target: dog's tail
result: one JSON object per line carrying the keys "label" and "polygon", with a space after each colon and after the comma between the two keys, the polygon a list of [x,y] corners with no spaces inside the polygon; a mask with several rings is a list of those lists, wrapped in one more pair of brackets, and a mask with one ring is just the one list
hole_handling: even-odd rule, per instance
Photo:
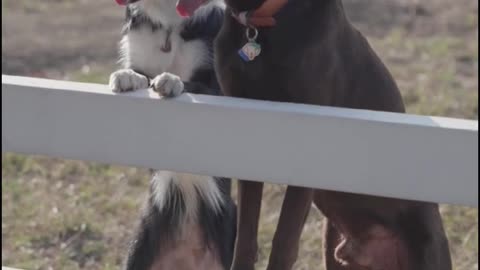
{"label": "dog's tail", "polygon": [[231,179],[160,171],[155,173],[151,181],[148,203],[143,214],[128,252],[124,270],[145,270],[150,269],[159,253],[184,233],[184,225],[193,223],[201,226],[204,236],[206,245],[217,250],[224,269],[229,269],[232,260],[235,237],[236,219],[236,207],[230,195],[231,189]]}
{"label": "dog's tail", "polygon": [[221,186],[217,183],[215,179],[211,177],[165,171],[157,171],[152,179],[151,186],[150,199],[154,206],[161,212],[168,211],[172,213],[172,218],[181,224],[186,219],[192,221],[197,220],[200,209],[202,205],[215,213],[221,213],[225,198],[224,193]]}

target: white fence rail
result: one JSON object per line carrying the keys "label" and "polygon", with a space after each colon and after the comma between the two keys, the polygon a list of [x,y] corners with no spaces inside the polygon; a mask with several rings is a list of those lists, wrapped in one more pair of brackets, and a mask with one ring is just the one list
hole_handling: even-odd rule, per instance
{"label": "white fence rail", "polygon": [[283,103],[253,101],[241,99],[195,95],[186,95],[170,100],[162,100],[149,90],[117,95],[112,93],[103,85],[59,81],[2,75],[2,152],[14,152],[83,160],[254,180],[400,198],[478,206],[478,121],[409,115]]}

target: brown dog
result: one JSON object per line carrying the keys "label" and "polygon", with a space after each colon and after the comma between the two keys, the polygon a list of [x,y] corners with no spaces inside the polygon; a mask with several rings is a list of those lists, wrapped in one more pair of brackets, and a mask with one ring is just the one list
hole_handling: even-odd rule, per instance
{"label": "brown dog", "polygon": [[[340,0],[226,0],[227,8],[223,27],[217,38],[215,47],[216,69],[221,87],[226,95],[253,99],[302,103],[404,113],[405,109],[398,89],[391,75],[371,48],[365,38],[349,23]],[[286,192],[277,230],[274,236],[268,270],[291,269],[297,257],[300,235],[312,201],[327,216],[325,256],[327,270],[447,270],[451,269],[451,261],[447,242],[437,204],[376,197],[296,187],[289,186]],[[257,251],[257,231],[263,184],[240,180],[239,193],[237,236],[233,266],[234,270],[253,270]],[[193,6],[202,4],[206,0],[189,0]]]}

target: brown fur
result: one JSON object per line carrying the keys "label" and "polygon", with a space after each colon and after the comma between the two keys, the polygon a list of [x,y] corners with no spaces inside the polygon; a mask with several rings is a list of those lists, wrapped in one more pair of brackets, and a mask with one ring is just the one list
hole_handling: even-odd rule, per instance
{"label": "brown fur", "polygon": [[[405,109],[398,89],[391,75],[369,45],[366,39],[349,23],[340,0],[292,0],[276,15],[277,25],[270,29],[260,28],[257,41],[262,47],[262,53],[252,62],[243,62],[236,52],[246,43],[245,27],[227,15],[216,42],[216,69],[221,87],[226,95],[251,99],[292,102],[404,113]],[[295,187],[289,186],[286,193],[278,226],[273,241],[268,270],[291,269],[297,257],[300,234],[312,200],[327,218],[325,252],[327,270],[451,270],[451,264],[448,246],[437,204],[393,199]],[[237,237],[232,270],[253,270],[257,252],[257,231],[263,184],[239,181],[239,195]],[[262,4],[264,0],[227,0],[227,12],[253,10]]]}

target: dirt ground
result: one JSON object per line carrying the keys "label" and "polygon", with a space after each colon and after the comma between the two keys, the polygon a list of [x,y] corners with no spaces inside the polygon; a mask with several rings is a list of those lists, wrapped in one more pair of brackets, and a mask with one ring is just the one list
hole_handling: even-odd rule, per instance
{"label": "dirt ground", "polygon": [[[148,173],[144,170],[110,165],[13,154],[2,154],[2,264],[27,269],[119,269],[148,184]],[[348,16],[364,34],[392,72],[401,90],[409,113],[478,119],[478,2],[473,0],[343,0]],[[110,72],[116,67],[117,55],[116,44],[120,36],[123,11],[113,0],[2,0],[2,74],[19,75],[105,83]],[[441,210],[448,236],[456,270],[478,270],[478,210],[466,207],[442,205]],[[260,248],[258,269],[263,269],[266,264],[284,190],[283,186],[267,185],[265,189],[259,238]],[[321,242],[322,216],[316,211],[312,211],[304,230],[299,258],[295,270],[321,269]]]}

